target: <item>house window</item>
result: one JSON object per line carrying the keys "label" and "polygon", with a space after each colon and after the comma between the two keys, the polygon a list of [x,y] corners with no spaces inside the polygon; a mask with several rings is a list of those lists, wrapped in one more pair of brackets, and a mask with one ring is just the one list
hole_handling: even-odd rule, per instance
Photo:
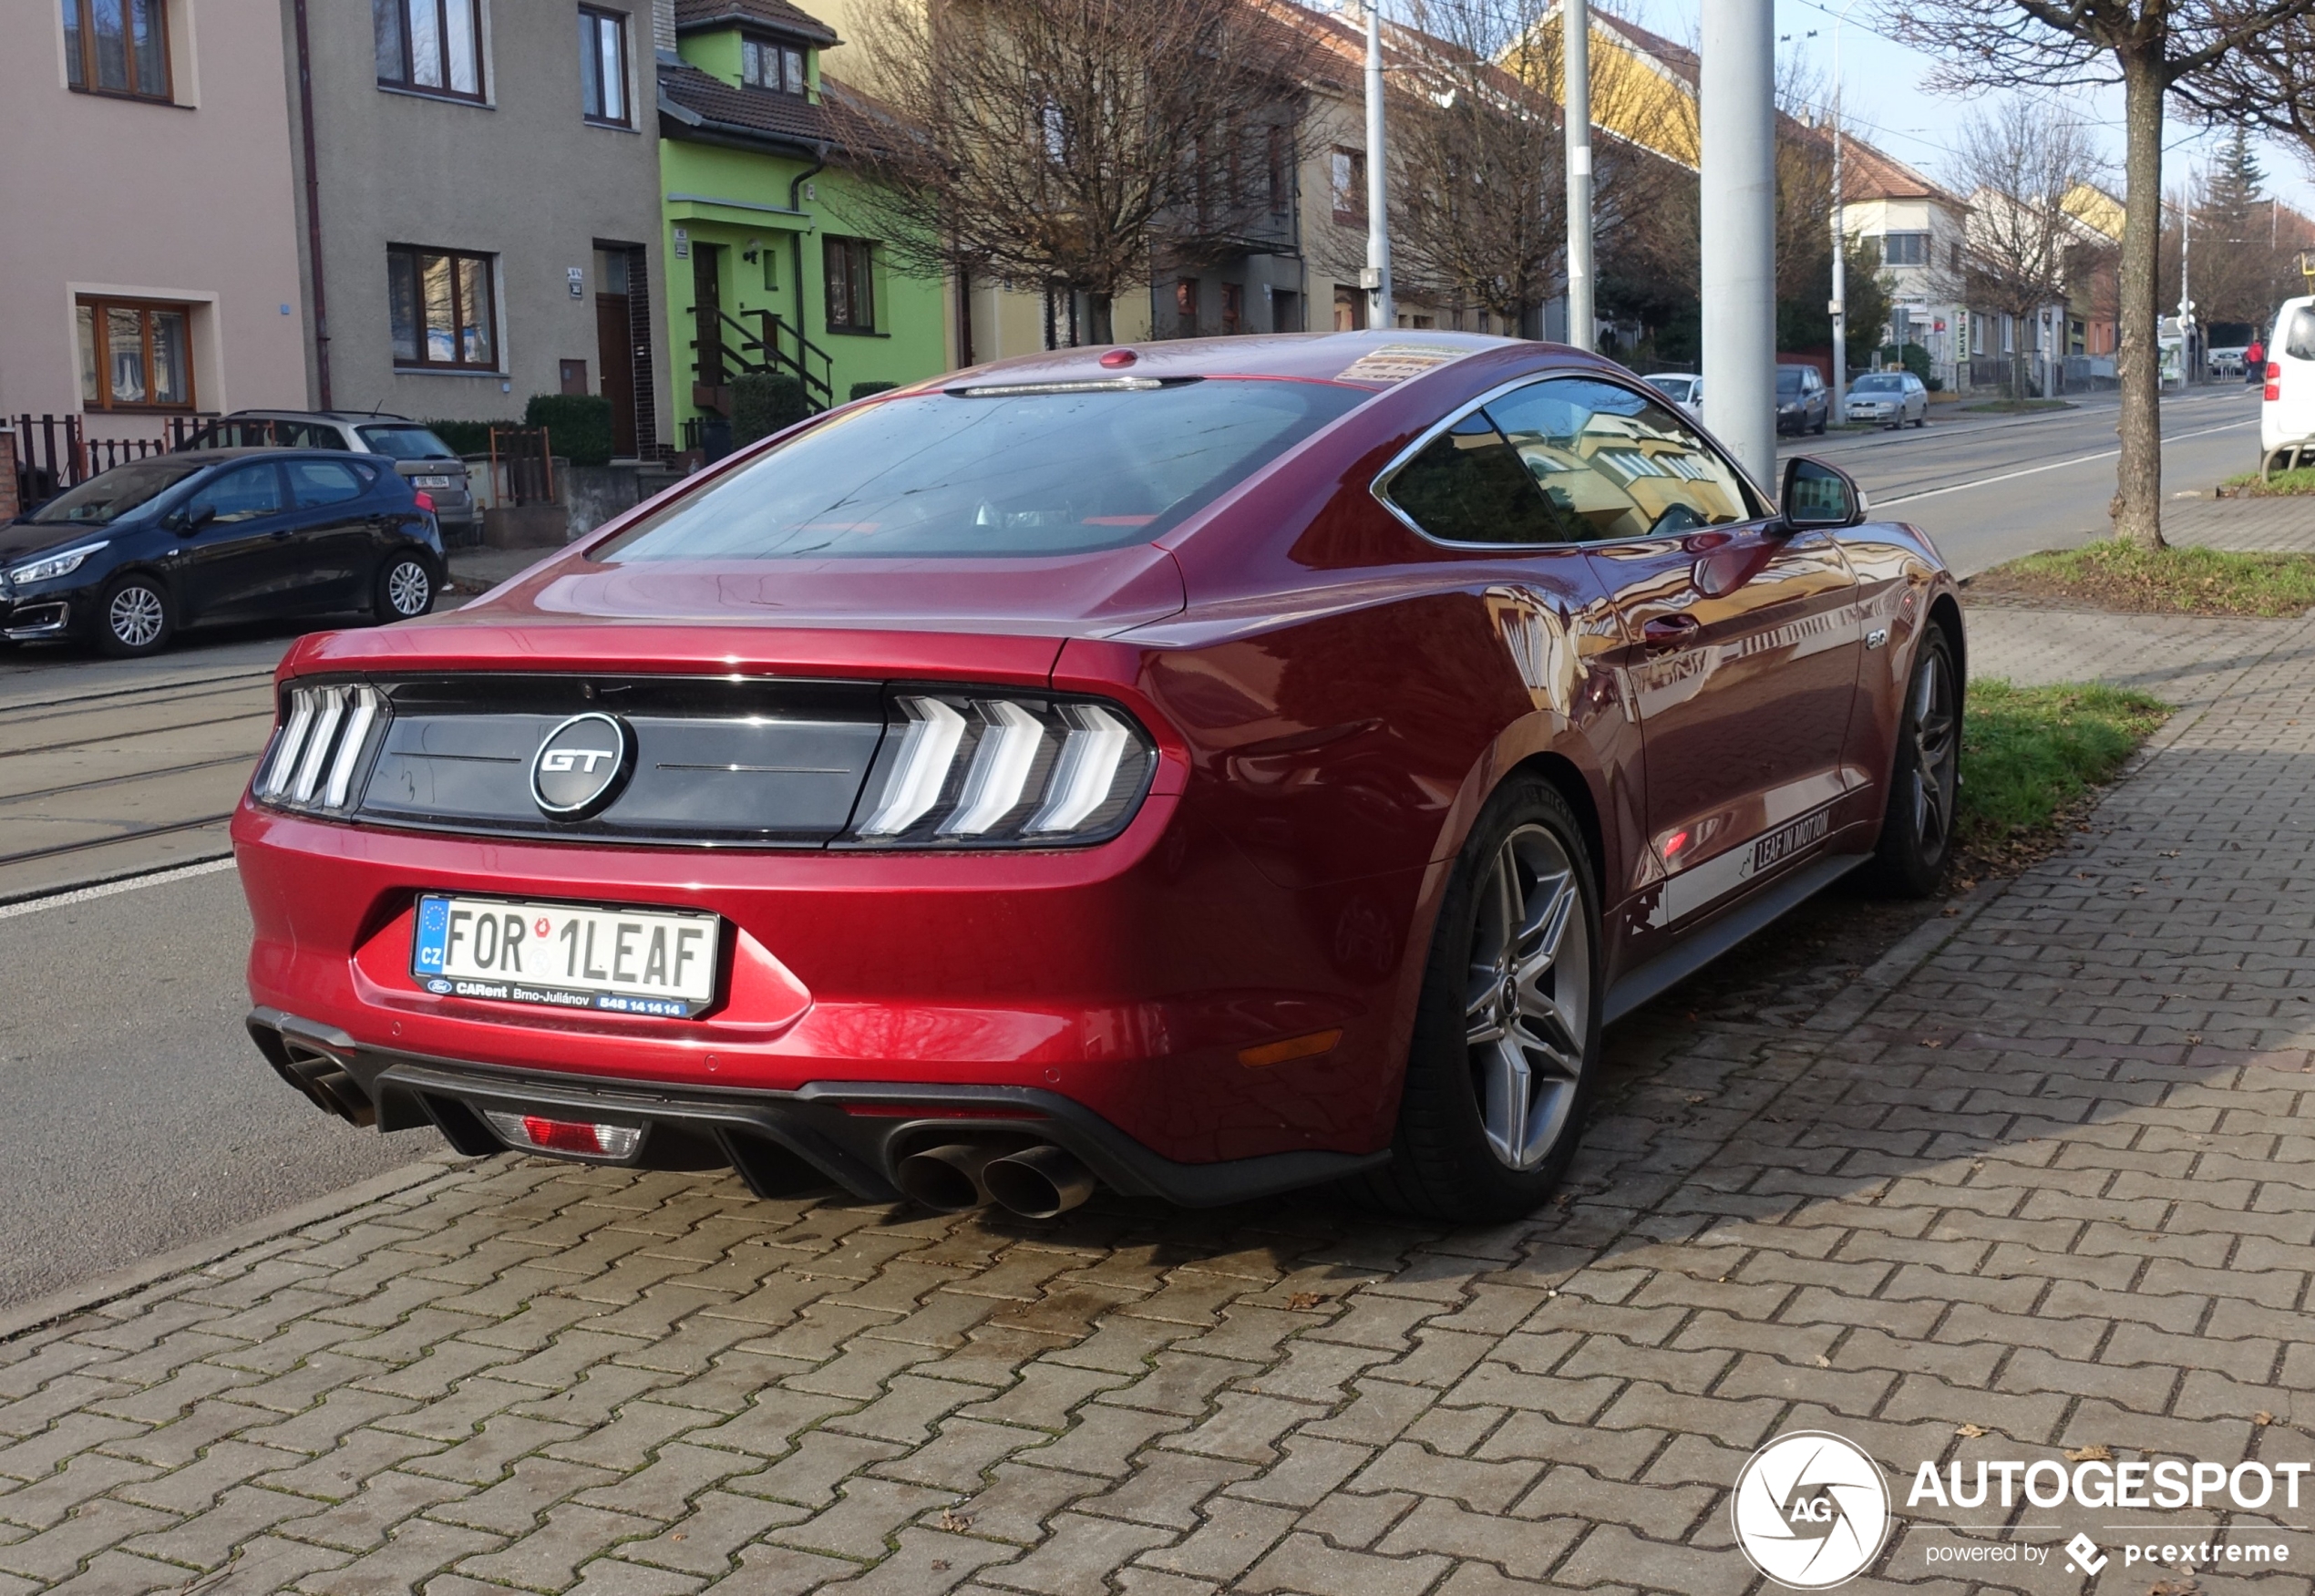
{"label": "house window", "polygon": [[396,366],[421,369],[497,371],[494,257],[396,245],[388,251],[390,316],[393,356]]}
{"label": "house window", "polygon": [[1963,256],[1962,245],[1958,242],[1949,243],[1949,270],[1957,275],[1962,271]]}
{"label": "house window", "polygon": [[582,6],[579,8],[580,46],[584,117],[589,121],[617,127],[630,127],[626,32],[627,21],[625,15]]}
{"label": "house window", "polygon": [[1330,187],[1334,221],[1345,225],[1363,225],[1367,221],[1366,178],[1365,155],[1361,151],[1336,147],[1330,154]]}
{"label": "house window", "polygon": [[68,85],[76,90],[170,101],[171,94],[164,0],[61,0]]}
{"label": "house window", "polygon": [[145,409],[192,409],[194,402],[190,332],[190,306],[176,304],[82,298],[77,306],[83,407],[91,410]]}
{"label": "house window", "polygon": [[742,46],[742,70],[745,84],[800,98],[807,94],[805,53],[797,47],[745,39]]}
{"label": "house window", "polygon": [[829,236],[824,238],[824,259],[827,295],[827,323],[829,332],[871,333],[875,329],[871,245],[869,241]]}
{"label": "house window", "polygon": [[1221,332],[1225,335],[1236,335],[1242,331],[1242,286],[1235,283],[1222,283],[1220,287],[1221,304],[1220,308]]}
{"label": "house window", "polygon": [[482,96],[478,0],[372,0],[377,80],[382,86],[476,99]]}
{"label": "house window", "polygon": [[1175,291],[1178,336],[1195,337],[1199,332],[1199,279],[1186,276],[1177,281]]}
{"label": "house window", "polygon": [[1926,232],[1892,232],[1885,236],[1884,264],[1890,266],[1920,266],[1929,263],[1929,235]]}
{"label": "house window", "polygon": [[1273,124],[1267,129],[1267,195],[1270,211],[1274,215],[1284,215],[1290,208],[1291,187],[1290,177],[1290,145],[1287,128]]}

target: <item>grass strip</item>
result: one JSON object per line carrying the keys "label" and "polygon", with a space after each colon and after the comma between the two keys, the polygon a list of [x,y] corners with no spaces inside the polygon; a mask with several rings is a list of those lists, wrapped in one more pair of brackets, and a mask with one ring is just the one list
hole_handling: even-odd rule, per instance
{"label": "grass strip", "polygon": [[1970,579],[1970,592],[2076,601],[2119,611],[2253,617],[2298,615],[2315,606],[2315,557],[2299,554],[2246,553],[2174,546],[2155,551],[2109,537],[2075,550],[2032,554],[1999,566]]}
{"label": "grass strip", "polygon": [[2303,467],[2293,470],[2274,472],[2264,484],[2256,471],[2243,473],[2227,479],[2218,485],[2235,497],[2250,498],[2315,496],[2315,467]]}
{"label": "grass strip", "polygon": [[2039,854],[2064,819],[2094,788],[2110,780],[2137,747],[2173,713],[2173,706],[2145,693],[2097,684],[2073,683],[2024,688],[1998,678],[1972,681],[1968,687],[1956,837],[1965,849],[1981,855],[1996,855],[2018,849]]}

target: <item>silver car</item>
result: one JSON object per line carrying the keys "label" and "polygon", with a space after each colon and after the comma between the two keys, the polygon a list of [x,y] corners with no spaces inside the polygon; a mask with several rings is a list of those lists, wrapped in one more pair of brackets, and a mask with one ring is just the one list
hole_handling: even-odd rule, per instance
{"label": "silver car", "polygon": [[312,448],[375,455],[393,459],[396,471],[432,500],[437,523],[448,541],[460,543],[480,520],[464,460],[422,423],[387,413],[304,412],[286,410],[236,410],[207,423],[181,447],[188,448],[245,447]]}
{"label": "silver car", "polygon": [[1925,427],[1928,401],[1926,386],[1910,372],[1875,372],[1859,376],[1852,383],[1846,407],[1847,418],[1852,422],[1877,422],[1890,427],[1900,427],[1909,422],[1917,427]]}
{"label": "silver car", "polygon": [[1693,418],[1702,420],[1703,380],[1698,375],[1681,373],[1658,373],[1643,378]]}

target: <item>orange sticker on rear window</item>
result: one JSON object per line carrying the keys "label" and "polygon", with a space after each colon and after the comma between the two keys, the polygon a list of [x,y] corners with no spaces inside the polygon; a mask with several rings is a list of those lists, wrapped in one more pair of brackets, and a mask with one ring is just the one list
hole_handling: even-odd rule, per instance
{"label": "orange sticker on rear window", "polygon": [[1454,347],[1412,344],[1391,344],[1371,350],[1338,375],[1337,380],[1393,383],[1416,376],[1460,357],[1468,351]]}

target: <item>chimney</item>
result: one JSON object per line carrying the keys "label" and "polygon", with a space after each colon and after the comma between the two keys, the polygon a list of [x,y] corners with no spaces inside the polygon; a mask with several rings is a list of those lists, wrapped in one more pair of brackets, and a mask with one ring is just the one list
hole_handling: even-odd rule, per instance
{"label": "chimney", "polygon": [[652,0],[652,27],[655,53],[661,59],[673,60],[678,57],[674,0]]}

